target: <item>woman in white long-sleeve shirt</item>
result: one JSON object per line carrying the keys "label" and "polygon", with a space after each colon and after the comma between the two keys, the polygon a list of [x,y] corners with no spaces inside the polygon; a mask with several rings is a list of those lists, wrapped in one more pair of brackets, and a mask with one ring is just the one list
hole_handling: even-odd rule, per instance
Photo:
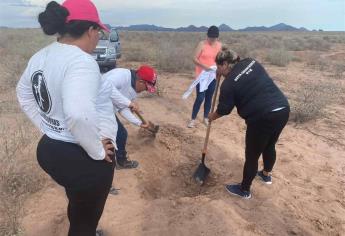
{"label": "woman in white long-sleeve shirt", "polygon": [[[142,65],[136,70],[132,70],[121,68],[117,68],[110,71],[106,73],[101,78],[109,82],[113,86],[113,90],[117,93],[112,95],[113,104],[115,113],[118,113],[126,119],[131,123],[137,126],[144,128],[148,128],[148,124],[144,124],[135,116],[132,113],[128,107],[124,107],[114,100],[114,98],[120,99],[121,96],[118,95],[117,90],[122,95],[123,99],[128,99],[128,101],[132,101],[136,99],[137,93],[145,91],[152,93],[154,93],[156,90],[155,86],[157,78],[156,71],[151,67],[146,65]],[[117,164],[117,168],[127,168],[125,169],[135,168],[138,166],[138,162],[134,160],[129,160],[127,156],[126,145],[128,135],[127,131],[116,115],[118,127],[117,136],[116,138],[117,150],[115,150],[116,154]]]}
{"label": "woman in white long-sleeve shirt", "polygon": [[[67,0],[61,5],[55,2],[51,2],[47,5],[46,10],[39,15],[39,22],[45,34],[50,35],[58,34],[58,41],[42,49],[31,58],[17,86],[17,94],[20,105],[32,122],[44,134],[37,147],[37,158],[40,165],[56,182],[64,187],[69,201],[67,212],[70,223],[69,236],[81,235],[86,236],[96,235],[96,229],[103,210],[110,187],[113,179],[115,162],[114,155],[114,145],[116,137],[117,126],[110,97],[113,92],[110,84],[102,80],[97,63],[89,54],[93,51],[97,44],[100,30],[108,30],[100,21],[97,10],[90,0]],[[121,107],[129,106],[130,102],[119,97],[114,100]]]}

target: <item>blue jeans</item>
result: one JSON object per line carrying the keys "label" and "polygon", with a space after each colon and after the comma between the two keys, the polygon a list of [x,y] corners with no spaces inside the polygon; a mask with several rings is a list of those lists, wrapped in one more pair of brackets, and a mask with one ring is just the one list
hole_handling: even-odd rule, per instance
{"label": "blue jeans", "polygon": [[[211,108],[212,97],[215,89],[216,81],[217,80],[213,80],[209,85],[207,89],[203,92],[199,92],[200,85],[198,84],[196,87],[197,96],[193,106],[192,115],[192,119],[195,120],[200,109],[201,104],[204,102],[204,118],[207,118]],[[204,101],[205,99],[205,103]]]}
{"label": "blue jeans", "polygon": [[126,129],[120,121],[116,115],[116,120],[118,124],[118,129],[116,139],[116,143],[118,150],[115,151],[117,160],[122,159],[120,160],[125,160],[126,158],[127,153],[126,150],[126,145],[127,141],[128,133]]}

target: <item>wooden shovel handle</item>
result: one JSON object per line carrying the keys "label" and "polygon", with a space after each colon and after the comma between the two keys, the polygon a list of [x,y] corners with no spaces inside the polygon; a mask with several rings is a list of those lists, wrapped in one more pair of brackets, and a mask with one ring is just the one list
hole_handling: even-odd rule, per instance
{"label": "wooden shovel handle", "polygon": [[141,114],[137,111],[135,110],[134,112],[139,118],[142,122],[143,124],[147,124],[146,120],[145,120]]}
{"label": "wooden shovel handle", "polygon": [[[219,85],[220,83],[220,77],[222,76],[217,74],[216,81],[216,85],[215,92],[212,99],[211,113],[213,113],[215,108],[215,104],[217,99]],[[206,135],[204,143],[203,154],[206,154],[207,150],[208,140],[209,142],[209,137],[210,133],[211,125],[212,122],[209,122],[207,128]]]}

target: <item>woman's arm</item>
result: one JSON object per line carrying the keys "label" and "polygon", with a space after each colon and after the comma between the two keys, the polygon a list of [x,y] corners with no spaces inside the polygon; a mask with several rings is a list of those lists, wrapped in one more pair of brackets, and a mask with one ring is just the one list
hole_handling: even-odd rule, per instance
{"label": "woman's arm", "polygon": [[119,113],[127,120],[134,125],[139,126],[143,125],[142,124],[141,120],[140,120],[131,112],[129,108],[126,108],[119,111]]}
{"label": "woman's arm", "polygon": [[62,92],[62,103],[67,127],[81,147],[87,152],[89,156],[96,160],[101,160],[105,159],[106,155],[103,145],[100,139],[96,107],[98,92],[101,81],[101,77],[97,63],[86,57],[81,57],[80,61],[73,62],[67,70],[63,81],[61,90]]}
{"label": "woman's arm", "polygon": [[16,88],[17,96],[18,101],[21,107],[24,112],[29,118],[34,125],[41,131],[40,122],[41,124],[41,119],[36,101],[32,91],[32,86],[29,73],[29,66],[28,66],[22,75],[18,83]]}
{"label": "woman's arm", "polygon": [[210,70],[210,67],[200,62],[198,58],[199,58],[200,54],[202,51],[203,46],[204,42],[205,41],[200,41],[196,49],[194,54],[193,61],[195,65],[200,67],[205,70]]}

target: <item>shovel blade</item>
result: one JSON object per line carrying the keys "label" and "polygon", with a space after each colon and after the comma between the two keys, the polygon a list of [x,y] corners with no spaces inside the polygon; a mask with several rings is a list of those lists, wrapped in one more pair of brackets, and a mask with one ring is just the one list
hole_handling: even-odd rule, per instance
{"label": "shovel blade", "polygon": [[160,126],[158,125],[153,125],[152,123],[152,127],[150,127],[149,126],[148,131],[150,131],[153,135],[155,137],[159,130]]}
{"label": "shovel blade", "polygon": [[155,125],[155,128],[154,126],[155,133],[158,133],[160,126],[159,125]]}
{"label": "shovel blade", "polygon": [[153,125],[155,126],[151,129],[150,130],[152,133],[156,135],[158,133],[160,126],[158,125]]}
{"label": "shovel blade", "polygon": [[195,180],[199,185],[203,185],[208,176],[210,172],[210,170],[204,163],[200,163],[193,176],[193,177]]}

